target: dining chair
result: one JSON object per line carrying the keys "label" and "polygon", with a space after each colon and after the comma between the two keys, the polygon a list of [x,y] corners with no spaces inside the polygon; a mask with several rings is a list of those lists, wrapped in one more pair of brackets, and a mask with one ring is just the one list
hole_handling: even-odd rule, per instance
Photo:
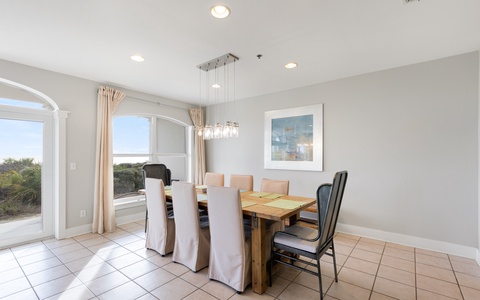
{"label": "dining chair", "polygon": [[289,191],[289,181],[287,180],[275,180],[263,178],[261,182],[261,185],[260,192],[265,192],[281,194],[288,195]]}
{"label": "dining chair", "polygon": [[[323,294],[320,263],[320,258],[325,254],[333,257],[333,262],[335,281],[338,282],[336,261],[333,236],[334,235],[348,174],[346,170],[335,174],[332,185],[328,183],[320,185],[316,193],[318,229],[314,229],[310,227],[302,226],[296,224],[274,234],[272,239],[271,256],[272,260],[270,264],[269,271],[270,278],[269,285],[272,286],[272,267],[274,262],[298,269],[318,277],[320,293],[320,299],[323,299]],[[316,272],[306,267],[311,266],[316,267]],[[295,262],[300,262],[302,265],[296,265]],[[301,257],[309,258],[311,260],[307,260]]]}
{"label": "dining chair", "polygon": [[173,208],[175,217],[175,244],[172,259],[174,262],[181,263],[195,272],[209,265],[210,239],[210,234],[208,224],[208,216],[199,216],[196,189],[193,183],[174,181],[172,185]]}
{"label": "dining chair", "polygon": [[[142,168],[144,186],[145,188],[145,179],[147,178],[151,178],[162,179],[164,185],[169,186],[171,185],[171,170],[166,167],[166,165],[162,164],[145,164]],[[148,221],[148,206],[146,210],[145,221],[145,232],[147,231]],[[167,202],[168,209],[172,209],[171,202]],[[147,196],[145,196],[147,201],[148,201]]]}
{"label": "dining chair", "polygon": [[168,212],[167,210],[165,193],[163,181],[164,180],[152,178],[145,178],[145,193],[148,198],[147,207],[150,211],[150,216],[148,220],[149,224],[146,233],[146,248],[154,250],[163,256],[173,251],[175,239],[175,223],[173,217],[173,212]]}
{"label": "dining chair", "polygon": [[230,187],[241,189],[239,190],[253,191],[253,176],[251,175],[242,175],[232,174],[230,177]]}
{"label": "dining chair", "polygon": [[252,282],[252,253],[251,228],[244,228],[241,200],[239,189],[227,187],[208,186],[207,190],[208,198],[208,209],[211,240],[209,274],[209,278],[223,283],[233,288],[238,292],[243,292],[248,284]]}
{"label": "dining chair", "polygon": [[207,185],[220,186],[224,186],[224,174],[218,173],[207,172],[205,175],[205,177],[204,184]]}

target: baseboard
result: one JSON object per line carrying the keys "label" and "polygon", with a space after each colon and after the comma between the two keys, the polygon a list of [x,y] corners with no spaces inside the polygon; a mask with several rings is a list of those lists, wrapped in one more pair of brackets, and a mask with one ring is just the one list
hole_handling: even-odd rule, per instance
{"label": "baseboard", "polygon": [[119,225],[134,222],[145,220],[145,212],[141,212],[141,213],[126,215],[121,217],[117,217],[116,220],[116,224]]}
{"label": "baseboard", "polygon": [[480,249],[477,249],[476,254],[476,260],[479,265],[480,265]]}
{"label": "baseboard", "polygon": [[480,254],[479,249],[462,245],[428,239],[412,236],[394,233],[373,229],[338,223],[336,228],[338,232],[348,233],[364,237],[366,237],[404,245],[412,247],[424,249],[474,259],[478,262],[480,261]]}
{"label": "baseboard", "polygon": [[[87,224],[79,226],[66,229],[66,238],[68,238],[84,234],[91,233],[92,231],[92,224],[90,223],[91,224]],[[119,225],[139,221],[141,221],[145,219],[145,213],[143,212],[141,213],[133,214],[120,217],[116,217],[116,224]]]}

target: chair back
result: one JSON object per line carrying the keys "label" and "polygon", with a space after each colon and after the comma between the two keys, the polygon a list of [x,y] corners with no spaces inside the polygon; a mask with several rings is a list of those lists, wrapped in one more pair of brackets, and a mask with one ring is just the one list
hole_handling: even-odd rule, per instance
{"label": "chair back", "polygon": [[240,175],[232,174],[230,177],[230,187],[240,189],[242,190],[253,191],[253,176],[251,175]]}
{"label": "chair back", "polygon": [[207,172],[205,175],[204,185],[220,186],[224,186],[224,174],[219,173],[215,173]]}
{"label": "chair back", "polygon": [[[168,219],[164,186],[162,179],[149,178],[145,178],[145,192],[148,199],[147,204],[147,208],[150,212],[150,216],[148,220],[149,224],[146,234],[146,247],[149,249],[153,249],[163,255],[173,251],[173,237],[175,231],[174,227],[167,224]],[[171,237],[167,239],[168,235]],[[170,239],[172,243],[169,243]]]}
{"label": "chair back", "polygon": [[164,184],[168,186],[171,185],[171,170],[167,168],[164,164],[145,164],[143,167],[143,175],[144,181],[145,183],[145,178],[153,178],[162,179]]}
{"label": "chair back", "polygon": [[[172,184],[173,209],[175,218],[175,245],[172,260],[180,263],[190,268],[191,270],[196,271],[208,265],[208,260],[209,242],[201,233],[200,222],[199,218],[197,197],[195,184],[184,182],[174,181]],[[199,255],[199,252],[203,253],[206,252],[207,256]]]}
{"label": "chair back", "polygon": [[322,184],[317,190],[317,204],[318,224],[321,236],[319,243],[320,247],[326,243],[333,239],[343,196],[348,174],[347,171],[342,171],[335,174],[332,184]]}
{"label": "chair back", "polygon": [[261,184],[260,192],[265,192],[281,194],[288,195],[289,191],[289,181],[287,180],[275,180],[267,179],[263,178]]}
{"label": "chair back", "polygon": [[211,246],[210,253],[209,278],[220,281],[230,286],[238,291],[243,292],[245,288],[251,281],[251,248],[250,241],[246,246],[241,201],[239,189],[226,187],[208,186],[207,190],[208,198],[208,213],[209,217]]}

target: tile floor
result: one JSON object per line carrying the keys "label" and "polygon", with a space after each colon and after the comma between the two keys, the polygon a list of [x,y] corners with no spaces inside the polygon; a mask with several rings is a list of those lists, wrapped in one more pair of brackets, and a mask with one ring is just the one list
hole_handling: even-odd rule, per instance
{"label": "tile floor", "polygon": [[[0,250],[0,299],[169,299],[293,299],[298,300],[319,299],[317,278],[304,272],[281,266],[277,269],[272,284],[263,295],[254,294],[250,287],[242,295],[218,282],[208,280],[208,269],[193,273],[184,266],[171,262],[171,255],[164,257],[144,248],[144,226],[142,222],[121,225],[115,233],[105,234],[87,234],[59,241],[54,239],[42,241],[7,249]],[[339,276],[339,283],[333,283],[333,265],[330,257],[326,256],[322,259],[323,284],[327,299],[436,299],[480,299],[480,268],[476,261],[460,257],[338,233],[335,238]]]}

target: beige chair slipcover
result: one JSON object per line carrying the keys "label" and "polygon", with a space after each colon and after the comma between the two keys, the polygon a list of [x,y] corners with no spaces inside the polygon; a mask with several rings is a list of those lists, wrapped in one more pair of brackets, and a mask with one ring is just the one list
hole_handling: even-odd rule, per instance
{"label": "beige chair slipcover", "polygon": [[230,187],[235,188],[241,189],[242,190],[253,191],[253,176],[251,175],[240,175],[232,174],[230,177]]}
{"label": "beige chair slipcover", "polygon": [[191,183],[174,181],[172,184],[172,190],[173,206],[176,224],[175,229],[175,245],[172,259],[174,262],[181,263],[195,272],[209,265],[210,239],[210,235],[208,226],[208,222],[201,227],[198,211],[198,205],[195,184]]}
{"label": "beige chair slipcover", "polygon": [[261,184],[260,192],[265,192],[281,194],[288,195],[289,191],[289,181],[287,180],[275,180],[267,179],[263,178]]}
{"label": "beige chair slipcover", "polygon": [[147,208],[149,212],[148,224],[146,234],[146,248],[154,250],[161,254],[162,256],[172,252],[174,248],[175,236],[175,223],[173,218],[169,218],[167,213],[165,192],[164,188],[164,184],[161,179],[149,178],[145,178],[145,191],[147,199]]}
{"label": "beige chair slipcover", "polygon": [[209,278],[215,280],[225,283],[239,292],[243,292],[248,284],[252,282],[252,275],[251,238],[245,239],[242,209],[239,190],[235,188],[208,186],[207,190],[208,196],[208,208],[211,240],[211,244],[209,274]]}
{"label": "beige chair slipcover", "polygon": [[205,175],[205,179],[204,184],[207,185],[220,186],[224,186],[224,174],[219,173],[215,173],[207,172]]}

